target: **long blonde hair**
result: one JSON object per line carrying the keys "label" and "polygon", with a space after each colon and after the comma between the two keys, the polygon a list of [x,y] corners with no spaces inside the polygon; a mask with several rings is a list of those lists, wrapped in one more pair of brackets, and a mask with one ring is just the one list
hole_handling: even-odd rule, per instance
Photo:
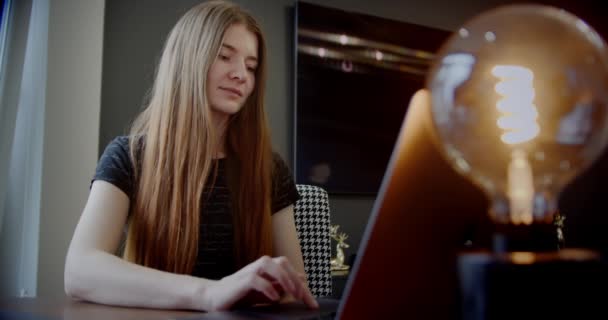
{"label": "long blonde hair", "polygon": [[158,67],[149,102],[146,108],[135,120],[130,133],[131,160],[134,164],[137,187],[130,210],[129,227],[123,257],[128,260],[145,266],[176,273],[191,274],[197,258],[201,209],[205,200],[202,196],[204,187],[212,182],[216,168],[212,159],[220,146],[215,145],[217,139],[211,119],[211,113],[206,90],[206,76],[220,49],[224,33],[231,25],[242,24],[258,38],[258,63],[255,88],[239,112],[231,116],[226,132],[225,151],[234,225],[236,267],[240,267],[265,254],[272,253],[270,210],[272,152],[264,109],[264,89],[266,74],[266,51],[264,39],[259,26],[252,16],[234,4],[223,1],[208,1],[192,8],[181,17],[168,36]]}

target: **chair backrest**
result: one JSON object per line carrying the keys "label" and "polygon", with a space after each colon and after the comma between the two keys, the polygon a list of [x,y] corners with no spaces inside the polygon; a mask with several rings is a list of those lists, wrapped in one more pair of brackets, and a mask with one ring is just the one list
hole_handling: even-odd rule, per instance
{"label": "chair backrest", "polygon": [[332,296],[332,282],[330,266],[331,258],[330,215],[330,209],[328,195],[324,189],[316,186],[298,184],[296,186],[300,195],[300,199],[294,204],[294,211],[296,228],[300,242],[306,272],[310,289],[312,294],[317,297]]}

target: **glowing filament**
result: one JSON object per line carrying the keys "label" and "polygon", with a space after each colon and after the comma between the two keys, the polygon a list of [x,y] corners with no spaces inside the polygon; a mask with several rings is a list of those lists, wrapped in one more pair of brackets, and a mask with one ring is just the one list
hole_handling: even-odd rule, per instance
{"label": "glowing filament", "polygon": [[497,109],[502,113],[501,117],[497,120],[497,126],[506,131],[501,135],[501,140],[508,144],[516,144],[525,142],[530,140],[538,135],[540,128],[537,122],[538,114],[536,106],[534,105],[535,91],[533,85],[533,74],[531,70],[524,67],[513,65],[497,65],[492,70],[492,74],[501,80],[496,84],[495,90],[502,98],[496,104]]}

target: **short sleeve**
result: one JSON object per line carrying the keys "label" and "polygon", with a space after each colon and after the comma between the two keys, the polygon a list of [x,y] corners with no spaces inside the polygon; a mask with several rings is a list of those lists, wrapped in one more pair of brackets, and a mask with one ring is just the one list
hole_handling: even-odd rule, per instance
{"label": "short sleeve", "polygon": [[273,163],[272,186],[272,205],[271,209],[273,214],[290,205],[294,204],[300,197],[295,184],[292,173],[282,158],[277,153],[273,153]]}
{"label": "short sleeve", "polygon": [[108,144],[100,158],[93,178],[91,184],[96,180],[102,180],[111,183],[120,189],[130,198],[132,197],[134,189],[134,172],[129,153],[129,139],[126,135],[117,137]]}

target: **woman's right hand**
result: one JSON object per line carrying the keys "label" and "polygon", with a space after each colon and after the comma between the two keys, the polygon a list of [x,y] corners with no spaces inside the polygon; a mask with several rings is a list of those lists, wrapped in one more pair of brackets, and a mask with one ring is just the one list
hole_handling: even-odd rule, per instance
{"label": "woman's right hand", "polygon": [[[286,257],[271,258],[264,256],[244,267],[235,273],[211,284],[205,289],[203,300],[207,303],[202,309],[209,311],[226,310],[247,299],[249,303],[278,302],[284,294],[291,295],[294,299],[302,301],[310,308],[318,308],[318,304],[310,292],[302,274],[296,272]],[[250,300],[256,296],[261,298]]]}

